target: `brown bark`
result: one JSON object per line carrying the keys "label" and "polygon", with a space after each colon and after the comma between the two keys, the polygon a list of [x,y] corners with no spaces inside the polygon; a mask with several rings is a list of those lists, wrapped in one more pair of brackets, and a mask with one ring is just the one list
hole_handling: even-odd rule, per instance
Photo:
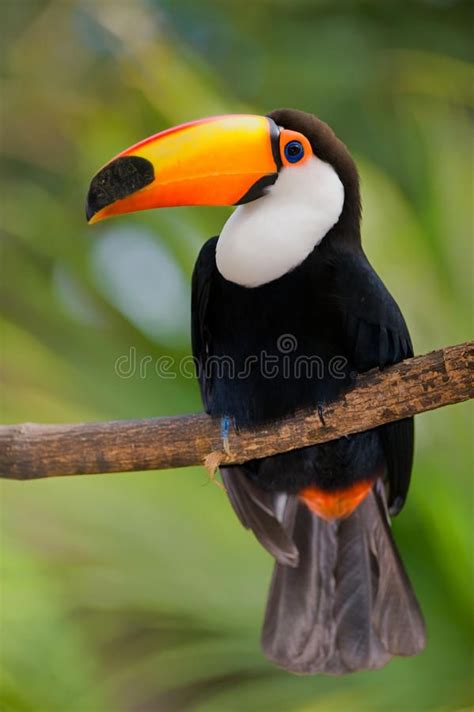
{"label": "brown bark", "polygon": [[[175,417],[58,425],[21,424],[0,427],[0,477],[23,480],[54,476],[170,468],[202,464],[209,453],[223,450],[220,423],[204,414]],[[376,369],[358,377],[354,388],[343,397],[324,408],[324,425],[317,412],[302,412],[289,419],[255,431],[230,432],[227,451],[217,459],[223,463],[236,463],[326,441],[472,398],[474,394],[472,372],[474,341],[413,358],[382,371]]]}

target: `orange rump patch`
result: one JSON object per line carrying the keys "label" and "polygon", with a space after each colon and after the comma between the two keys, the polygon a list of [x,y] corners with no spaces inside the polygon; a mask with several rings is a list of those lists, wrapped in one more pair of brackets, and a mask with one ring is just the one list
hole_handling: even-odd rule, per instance
{"label": "orange rump patch", "polygon": [[339,519],[348,517],[365,498],[369,493],[374,483],[374,480],[367,480],[359,481],[348,487],[342,489],[331,491],[323,490],[313,486],[307,487],[302,490],[298,493],[299,498],[304,501],[307,506],[320,517],[326,520]]}

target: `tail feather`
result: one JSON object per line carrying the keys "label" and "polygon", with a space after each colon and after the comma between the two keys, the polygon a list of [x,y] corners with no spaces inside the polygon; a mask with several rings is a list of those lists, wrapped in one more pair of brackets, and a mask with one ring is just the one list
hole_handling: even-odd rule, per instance
{"label": "tail feather", "polygon": [[335,595],[335,579],[333,573],[336,565],[337,549],[337,525],[333,522],[327,522],[319,518],[295,498],[286,510],[283,525],[291,531],[300,556],[298,568],[291,568],[277,563],[274,570],[262,633],[262,646],[267,657],[283,667],[296,672],[310,672],[323,668],[328,659],[337,664],[334,672],[342,672],[334,658],[335,623],[331,614]]}
{"label": "tail feather", "polygon": [[384,646],[393,655],[415,655],[422,651],[426,643],[426,634],[424,620],[417,600],[391,535],[382,487],[378,486],[364,509],[367,529],[372,524],[371,544],[375,552],[379,569],[384,574],[379,576],[377,593],[373,614],[374,626]]}
{"label": "tail feather", "polygon": [[335,570],[336,590],[333,612],[336,630],[335,645],[342,666],[348,671],[363,668],[377,668],[388,662],[390,655],[383,645],[375,629],[372,618],[376,595],[376,574],[374,570],[374,556],[370,548],[369,533],[361,521],[363,514],[357,508],[353,515],[339,523],[337,538],[337,561]]}
{"label": "tail feather", "polygon": [[297,568],[292,569],[277,563],[274,570],[262,635],[262,644],[265,654],[278,665],[297,673],[320,673],[339,674],[382,667],[395,655],[412,655],[421,651],[425,644],[425,626],[419,606],[395,547],[386,516],[382,490],[377,488],[348,519],[330,522],[321,519],[297,501],[291,520],[287,518],[283,521],[299,550],[300,562]]}
{"label": "tail feather", "polygon": [[362,670],[382,667],[395,655],[415,655],[425,646],[425,626],[419,606],[392,538],[383,486],[380,479],[363,502],[345,519],[326,521],[313,512],[296,495],[280,495],[260,490],[246,475],[244,467],[223,468],[222,475],[231,503],[244,526],[251,529],[262,544],[276,559],[262,632],[262,647],[268,658],[285,669],[302,674],[326,673],[337,675]]}

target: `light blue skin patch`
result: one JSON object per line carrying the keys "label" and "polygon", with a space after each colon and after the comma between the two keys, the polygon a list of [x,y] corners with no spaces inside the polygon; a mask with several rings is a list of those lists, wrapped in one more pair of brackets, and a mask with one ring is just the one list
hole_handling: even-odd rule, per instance
{"label": "light blue skin patch", "polygon": [[228,455],[230,451],[229,446],[229,438],[230,430],[232,422],[232,418],[229,416],[223,416],[221,419],[221,436],[223,449]]}

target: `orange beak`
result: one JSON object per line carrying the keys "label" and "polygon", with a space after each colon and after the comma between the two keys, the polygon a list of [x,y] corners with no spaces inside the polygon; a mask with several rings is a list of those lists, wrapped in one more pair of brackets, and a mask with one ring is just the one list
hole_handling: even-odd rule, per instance
{"label": "orange beak", "polygon": [[279,141],[280,130],[271,118],[252,115],[228,115],[191,122],[159,133],[122,152],[103,167],[92,180],[87,198],[86,215],[90,224],[114,215],[153,208],[199,205],[233,205],[251,201],[264,194],[264,189],[276,182],[281,164]]}

